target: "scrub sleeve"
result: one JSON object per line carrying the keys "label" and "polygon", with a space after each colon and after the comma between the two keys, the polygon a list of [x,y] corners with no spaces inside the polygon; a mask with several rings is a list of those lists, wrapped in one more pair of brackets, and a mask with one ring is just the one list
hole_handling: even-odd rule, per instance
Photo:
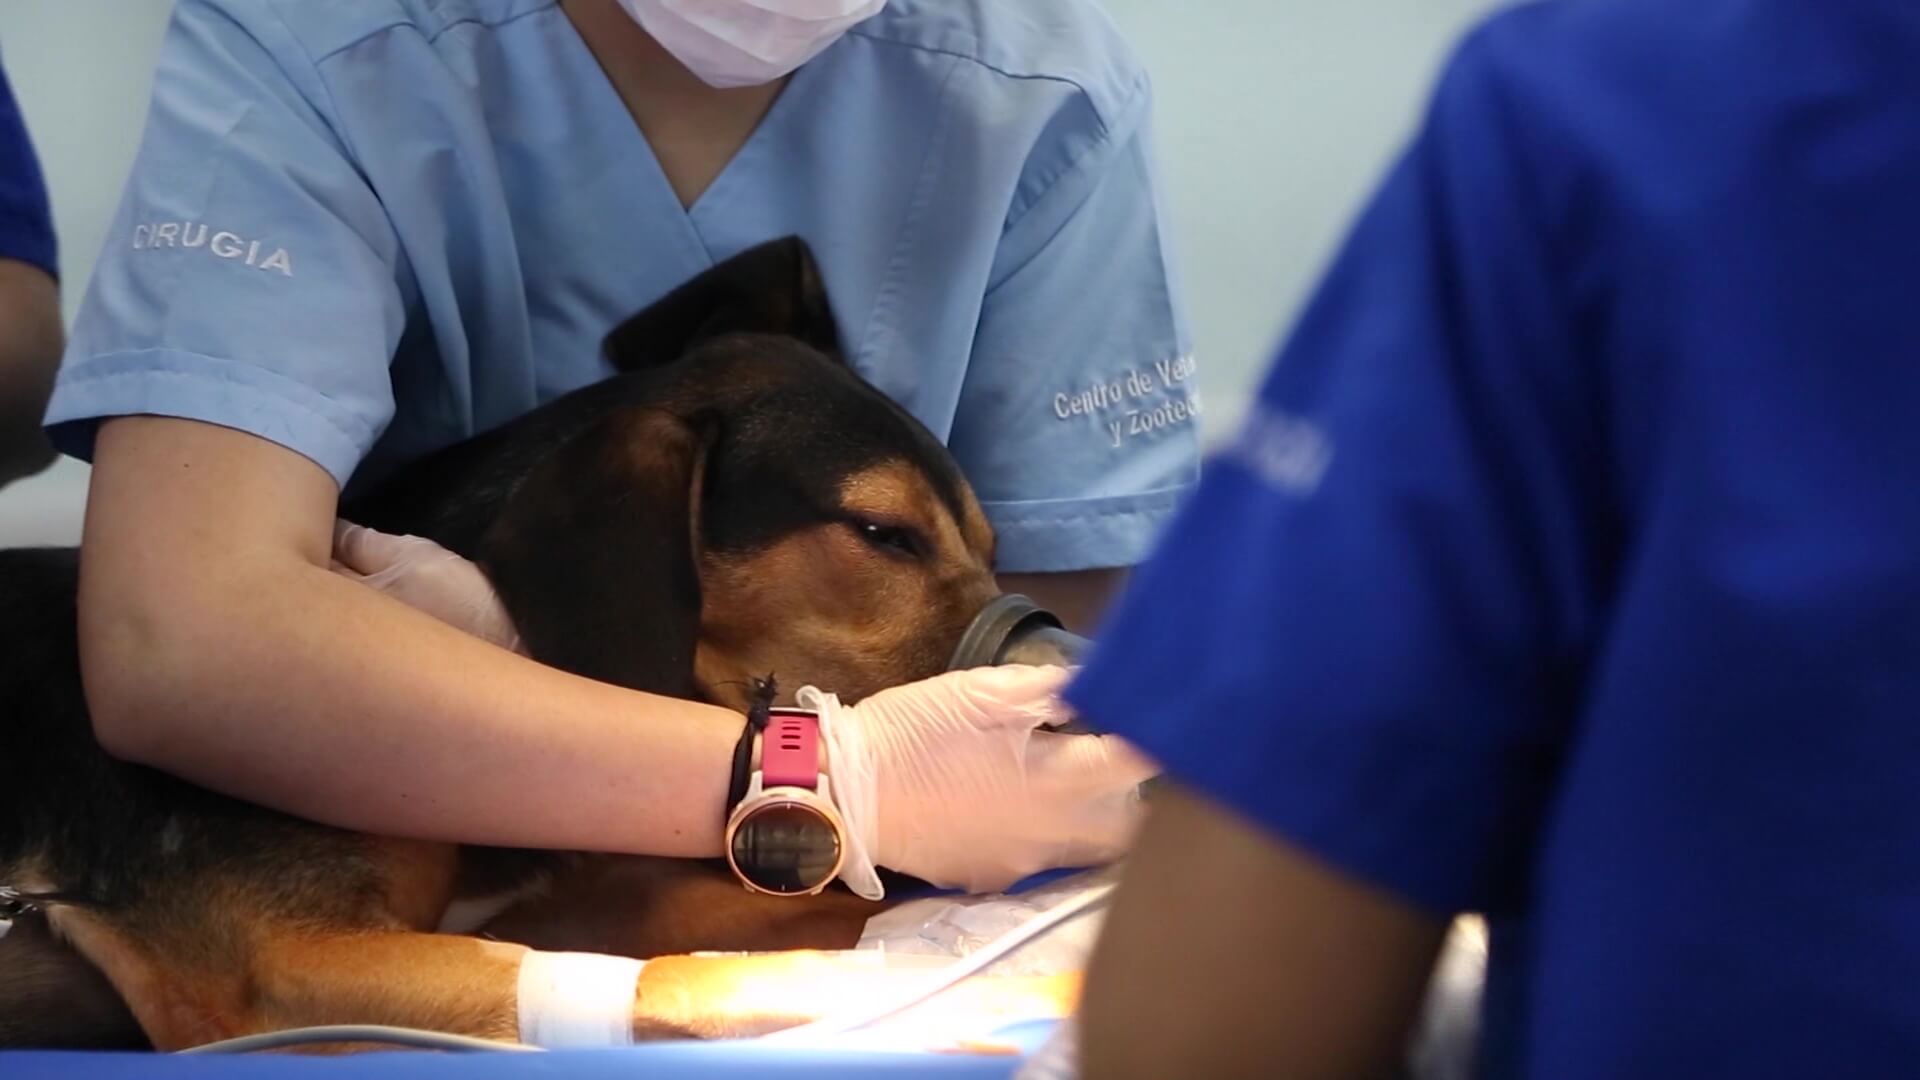
{"label": "scrub sleeve", "polygon": [[1001,571],[1048,572],[1131,566],[1140,561],[1198,475],[1201,396],[1151,148],[1149,87],[1143,74],[1105,125],[1091,125],[1050,143],[1028,164],[996,256],[949,443],[997,531]]}
{"label": "scrub sleeve", "polygon": [[404,326],[401,258],[394,231],[326,114],[327,90],[299,42],[278,23],[262,17],[243,27],[209,0],[182,0],[171,21],[154,81],[149,124],[69,346],[67,362],[48,411],[49,434],[62,451],[89,460],[98,417],[146,413],[219,424],[265,438],[314,460],[343,486],[394,414],[388,365]]}

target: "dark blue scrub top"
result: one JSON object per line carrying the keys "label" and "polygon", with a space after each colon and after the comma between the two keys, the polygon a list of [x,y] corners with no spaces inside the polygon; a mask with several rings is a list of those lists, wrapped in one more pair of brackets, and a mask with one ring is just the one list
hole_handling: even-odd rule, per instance
{"label": "dark blue scrub top", "polygon": [[1178,778],[1344,870],[1436,915],[1483,910],[1494,928],[1483,1075],[1574,1080],[1920,1076],[1920,6],[1882,0],[1560,0],[1512,8],[1478,27],[1451,58],[1418,136],[1377,193],[1271,371],[1248,423],[1216,458],[1108,626],[1069,698],[1098,725],[1136,739]]}

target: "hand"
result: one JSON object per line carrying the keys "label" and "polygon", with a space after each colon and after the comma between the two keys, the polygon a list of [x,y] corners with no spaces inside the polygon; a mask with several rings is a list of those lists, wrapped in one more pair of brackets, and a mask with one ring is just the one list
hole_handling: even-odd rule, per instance
{"label": "hand", "polygon": [[516,652],[524,652],[517,631],[489,581],[475,564],[423,537],[389,535],[339,520],[334,532],[332,569],[338,573],[361,582],[461,630]]}
{"label": "hand", "polygon": [[841,877],[855,893],[872,901],[884,895],[874,867],[885,866],[941,886],[980,892],[1000,890],[1042,869],[1103,864],[1121,855],[1142,815],[1138,787],[1156,771],[1154,765],[1117,737],[1036,731],[1069,719],[1057,694],[1070,673],[1058,667],[998,666],[954,672],[881,692],[851,707],[810,686],[800,690],[799,703],[820,710],[832,796],[847,826],[849,853]]}

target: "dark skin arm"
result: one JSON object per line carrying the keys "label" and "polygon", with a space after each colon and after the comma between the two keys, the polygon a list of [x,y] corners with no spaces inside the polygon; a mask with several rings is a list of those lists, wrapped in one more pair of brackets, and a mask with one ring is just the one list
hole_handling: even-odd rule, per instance
{"label": "dark skin arm", "polygon": [[41,426],[64,344],[57,283],[42,269],[16,260],[0,259],[0,487],[37,474],[52,463],[56,455]]}
{"label": "dark skin arm", "polygon": [[1089,969],[1080,1016],[1083,1077],[1092,1080],[1179,1076],[1288,1078],[1292,1080],[1390,1077],[1399,1066],[1447,925],[1353,880],[1182,788],[1169,784],[1155,793],[1153,809],[1129,860]]}

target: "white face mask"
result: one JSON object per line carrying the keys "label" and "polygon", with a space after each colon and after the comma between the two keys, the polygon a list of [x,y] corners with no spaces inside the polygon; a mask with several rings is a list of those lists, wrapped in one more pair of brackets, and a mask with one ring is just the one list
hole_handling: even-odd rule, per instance
{"label": "white face mask", "polygon": [[717,88],[762,85],[789,74],[837,41],[850,27],[874,15],[885,6],[885,0],[619,0],[625,9],[663,46],[706,83]]}

